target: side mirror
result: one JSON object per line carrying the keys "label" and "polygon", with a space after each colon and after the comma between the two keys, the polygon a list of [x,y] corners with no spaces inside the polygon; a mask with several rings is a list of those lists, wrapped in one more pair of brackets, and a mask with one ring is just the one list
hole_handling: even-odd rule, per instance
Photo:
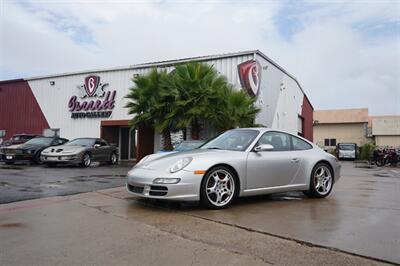
{"label": "side mirror", "polygon": [[94,144],[94,148],[98,148],[102,146],[99,144]]}
{"label": "side mirror", "polygon": [[275,148],[270,144],[262,144],[256,147],[255,148],[254,150],[257,152],[270,151],[271,151]]}

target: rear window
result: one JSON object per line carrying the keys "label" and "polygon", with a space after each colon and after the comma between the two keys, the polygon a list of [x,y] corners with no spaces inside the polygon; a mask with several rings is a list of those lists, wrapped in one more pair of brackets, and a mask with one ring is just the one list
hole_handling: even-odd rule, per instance
{"label": "rear window", "polygon": [[347,150],[352,151],[350,150],[355,150],[355,145],[351,144],[339,144],[339,149],[342,150]]}
{"label": "rear window", "polygon": [[305,141],[299,138],[292,136],[292,140],[293,150],[305,150],[312,149],[312,145],[311,145]]}

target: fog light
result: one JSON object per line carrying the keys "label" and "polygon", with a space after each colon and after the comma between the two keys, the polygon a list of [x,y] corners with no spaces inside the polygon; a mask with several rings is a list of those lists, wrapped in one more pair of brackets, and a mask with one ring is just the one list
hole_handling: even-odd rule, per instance
{"label": "fog light", "polygon": [[156,184],[175,184],[179,183],[181,179],[179,178],[157,178],[153,180],[153,183]]}

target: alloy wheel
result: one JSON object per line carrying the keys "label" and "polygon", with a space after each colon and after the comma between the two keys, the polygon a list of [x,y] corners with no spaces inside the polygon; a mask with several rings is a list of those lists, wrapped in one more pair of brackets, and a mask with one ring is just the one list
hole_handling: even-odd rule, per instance
{"label": "alloy wheel", "polygon": [[91,159],[89,154],[85,154],[83,158],[83,162],[85,167],[89,167],[91,163]]}
{"label": "alloy wheel", "polygon": [[111,164],[116,164],[117,158],[116,154],[114,153],[112,153],[111,158]]}
{"label": "alloy wheel", "polygon": [[316,192],[317,192],[321,195],[325,195],[329,193],[331,189],[332,185],[332,175],[330,170],[327,166],[323,165],[321,165],[315,170],[314,175],[314,184]]}
{"label": "alloy wheel", "polygon": [[216,206],[221,207],[229,203],[234,195],[235,189],[235,184],[233,176],[228,172],[224,170],[220,169],[213,172],[209,175],[206,184],[206,194],[208,199],[212,204]]}

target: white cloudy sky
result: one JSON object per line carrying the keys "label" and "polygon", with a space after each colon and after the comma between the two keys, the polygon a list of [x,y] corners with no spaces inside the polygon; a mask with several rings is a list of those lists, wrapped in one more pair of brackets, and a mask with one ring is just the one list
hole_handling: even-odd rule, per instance
{"label": "white cloudy sky", "polygon": [[189,1],[92,1],[88,0],[74,1],[22,1],[0,0],[0,80],[71,71],[128,65],[177,58],[259,49],[298,78],[316,109],[368,107],[371,115],[390,114],[400,114],[400,1],[307,1]]}

